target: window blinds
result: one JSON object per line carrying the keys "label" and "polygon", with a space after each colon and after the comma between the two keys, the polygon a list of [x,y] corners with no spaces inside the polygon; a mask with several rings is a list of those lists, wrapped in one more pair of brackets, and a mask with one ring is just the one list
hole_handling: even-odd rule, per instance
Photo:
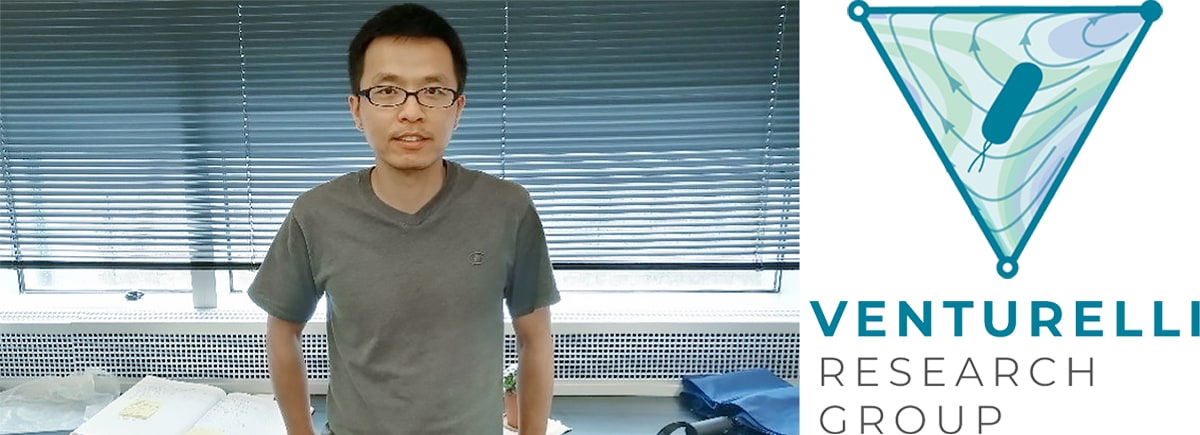
{"label": "window blinds", "polygon": [[[332,177],[373,164],[369,148],[353,125],[347,107],[346,46],[363,21],[390,3],[164,1],[20,2],[0,3],[0,153],[6,222],[0,223],[0,265],[11,268],[246,269],[256,268],[295,196]],[[468,52],[467,106],[446,157],[527,186],[542,216],[555,266],[562,269],[793,269],[798,267],[798,74],[795,6],[786,2],[699,2],[489,1],[428,3],[458,28]]]}

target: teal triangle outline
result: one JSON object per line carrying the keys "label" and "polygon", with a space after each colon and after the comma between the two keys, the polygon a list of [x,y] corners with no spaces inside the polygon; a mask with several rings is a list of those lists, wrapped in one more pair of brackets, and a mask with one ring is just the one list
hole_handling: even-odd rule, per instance
{"label": "teal triangle outline", "polygon": [[[1162,7],[1157,1],[1149,0],[1138,6],[929,6],[907,7],[870,7],[864,0],[854,0],[848,7],[849,18],[862,24],[873,45],[921,126],[943,165],[990,245],[998,260],[996,270],[1001,277],[1009,279],[1015,276],[1018,270],[1018,259],[1031,237],[1108,101],[1152,24],[1162,15]],[[1005,255],[982,215],[940,144],[935,134],[876,33],[869,23],[868,16],[876,14],[1075,14],[1080,13],[1114,14],[1119,13],[1138,13],[1143,17],[1144,23],[1135,38],[1065,160],[1061,169],[1050,183],[1028,226],[1010,255]]]}

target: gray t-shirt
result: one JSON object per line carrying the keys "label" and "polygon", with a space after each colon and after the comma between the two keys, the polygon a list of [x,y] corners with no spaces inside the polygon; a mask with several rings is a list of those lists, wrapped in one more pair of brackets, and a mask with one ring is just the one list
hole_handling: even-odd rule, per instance
{"label": "gray t-shirt", "polygon": [[300,194],[276,236],[249,290],[250,298],[272,316],[299,324],[309,321],[322,295],[326,296],[330,376],[328,402],[329,426],[336,435],[418,434],[475,435],[502,432],[503,302],[513,319],[559,301],[542,224],[525,188],[447,160],[445,181],[439,192],[416,214],[406,214],[387,205],[374,194],[370,184],[370,168],[344,175]]}

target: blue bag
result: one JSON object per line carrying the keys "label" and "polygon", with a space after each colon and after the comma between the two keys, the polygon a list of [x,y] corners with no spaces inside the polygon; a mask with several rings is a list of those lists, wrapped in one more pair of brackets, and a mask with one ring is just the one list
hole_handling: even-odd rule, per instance
{"label": "blue bag", "polygon": [[706,420],[693,424],[677,422],[667,426],[658,434],[665,435],[683,427],[687,435],[732,434],[799,435],[799,388],[779,378],[767,369],[751,369],[723,374],[695,375],[686,376],[682,379],[683,389],[681,397],[693,413]]}

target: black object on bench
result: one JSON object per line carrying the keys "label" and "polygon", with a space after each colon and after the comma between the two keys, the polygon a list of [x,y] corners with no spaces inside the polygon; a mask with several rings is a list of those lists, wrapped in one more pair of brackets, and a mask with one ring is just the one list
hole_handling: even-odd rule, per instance
{"label": "black object on bench", "polygon": [[683,421],[671,423],[660,430],[657,435],[670,435],[682,427],[685,431],[685,435],[721,435],[726,433],[735,427],[734,421],[728,417],[721,416],[692,423],[684,422]]}

